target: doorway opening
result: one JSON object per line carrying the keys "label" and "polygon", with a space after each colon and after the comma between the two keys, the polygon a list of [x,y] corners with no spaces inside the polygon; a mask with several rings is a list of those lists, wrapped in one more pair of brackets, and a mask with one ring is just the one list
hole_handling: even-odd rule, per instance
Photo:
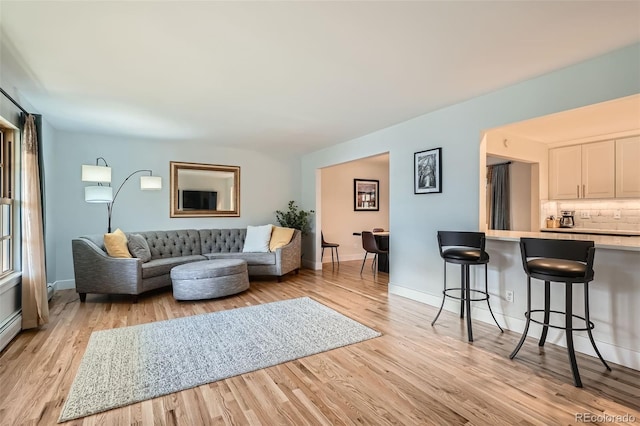
{"label": "doorway opening", "polygon": [[[357,234],[364,230],[371,230],[375,228],[389,229],[389,152],[322,168],[317,171],[317,179],[319,183],[316,187],[316,231],[318,236],[323,233],[325,240],[339,244],[340,261],[363,260],[365,252],[362,248],[361,237]],[[353,182],[362,180],[377,181],[378,197],[378,210],[357,208],[357,199],[358,195]],[[321,260],[321,250],[316,250],[316,269],[321,269],[323,263],[331,263],[330,255]]]}

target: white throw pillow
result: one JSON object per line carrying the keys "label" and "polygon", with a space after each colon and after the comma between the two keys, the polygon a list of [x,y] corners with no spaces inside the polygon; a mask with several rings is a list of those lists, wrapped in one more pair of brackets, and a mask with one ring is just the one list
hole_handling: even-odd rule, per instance
{"label": "white throw pillow", "polygon": [[243,252],[269,252],[269,246],[273,225],[269,224],[270,225],[258,226],[247,226],[246,236],[243,248]]}

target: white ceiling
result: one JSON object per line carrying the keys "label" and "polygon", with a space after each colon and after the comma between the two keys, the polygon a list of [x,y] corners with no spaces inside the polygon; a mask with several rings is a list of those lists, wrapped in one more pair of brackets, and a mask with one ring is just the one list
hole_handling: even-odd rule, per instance
{"label": "white ceiling", "polygon": [[640,1],[427,1],[334,2],[272,1],[245,2],[183,1],[0,1],[1,38],[7,52],[13,52],[31,80],[16,81],[19,92],[58,129],[153,138],[194,139],[213,144],[268,151],[287,150],[300,154],[357,137],[458,102],[640,41]]}

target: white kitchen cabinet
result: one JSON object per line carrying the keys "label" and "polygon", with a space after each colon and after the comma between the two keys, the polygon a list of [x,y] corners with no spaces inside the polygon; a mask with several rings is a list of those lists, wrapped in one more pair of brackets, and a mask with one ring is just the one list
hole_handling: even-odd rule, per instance
{"label": "white kitchen cabinet", "polygon": [[614,141],[602,141],[604,142],[591,143],[582,145],[582,177],[581,198],[593,199],[594,198],[615,198],[615,145]]}
{"label": "white kitchen cabinet", "polygon": [[600,142],[549,149],[549,199],[555,199],[606,198],[615,198],[615,141]]}
{"label": "white kitchen cabinet", "polygon": [[581,145],[572,146],[550,149],[549,152],[549,199],[575,199],[580,197],[581,173],[582,173],[581,162]]}
{"label": "white kitchen cabinet", "polygon": [[617,198],[640,198],[640,136],[621,139],[615,141],[616,159],[616,189],[615,193]]}

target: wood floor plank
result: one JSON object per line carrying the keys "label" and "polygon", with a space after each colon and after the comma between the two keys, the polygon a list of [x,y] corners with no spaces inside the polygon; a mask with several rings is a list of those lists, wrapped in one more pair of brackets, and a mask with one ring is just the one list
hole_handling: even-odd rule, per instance
{"label": "wood floor plank", "polygon": [[50,323],[38,331],[21,332],[0,354],[0,425],[55,425],[92,332],[308,296],[382,333],[381,337],[228,379],[71,421],[64,425],[274,425],[353,425],[357,424],[394,425],[497,425],[578,424],[576,413],[634,417],[640,423],[640,372],[616,365],[608,373],[596,358],[578,354],[578,362],[585,388],[574,388],[565,349],[548,343],[540,350],[534,337],[529,338],[514,361],[507,357],[518,341],[519,333],[500,333],[494,325],[474,322],[474,344],[466,342],[465,322],[456,314],[444,311],[435,328],[430,325],[437,309],[387,292],[388,274],[372,274],[369,267],[360,275],[360,262],[354,261],[320,271],[302,270],[279,283],[269,278],[251,279],[251,289],[238,295],[206,301],[175,302],[169,288],[143,295],[135,305],[128,296],[88,295],[86,303],[81,303],[73,290],[57,291],[50,307]]}

